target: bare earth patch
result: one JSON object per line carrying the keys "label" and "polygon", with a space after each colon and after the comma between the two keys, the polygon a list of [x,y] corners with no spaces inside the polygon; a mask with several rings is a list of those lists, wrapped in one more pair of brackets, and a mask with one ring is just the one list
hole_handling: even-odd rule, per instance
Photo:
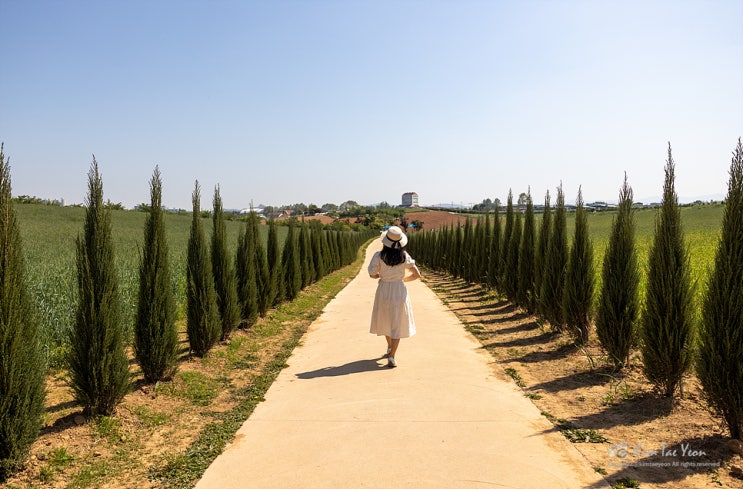
{"label": "bare earth patch", "polygon": [[727,447],[729,436],[723,423],[708,408],[698,381],[692,376],[685,381],[683,397],[674,402],[656,393],[643,376],[639,354],[634,356],[626,372],[615,373],[595,338],[581,350],[575,346],[569,336],[553,331],[539,324],[535,318],[481,287],[428,270],[423,274],[427,283],[478,339],[502,368],[503,377],[520,385],[524,392],[557,429],[571,440],[594,468],[612,484],[623,479],[639,481],[641,488],[672,489],[687,489],[724,487],[742,488],[743,481],[731,473],[743,465],[743,460]]}

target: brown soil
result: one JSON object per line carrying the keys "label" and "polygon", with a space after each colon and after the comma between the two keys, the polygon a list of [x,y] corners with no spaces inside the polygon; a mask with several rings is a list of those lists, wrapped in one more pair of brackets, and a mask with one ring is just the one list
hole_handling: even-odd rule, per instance
{"label": "brown soil", "polygon": [[[311,216],[304,216],[299,219],[302,220],[308,221],[315,220],[319,221],[324,225],[331,224],[336,221],[336,218],[331,217],[326,215],[315,215]],[[280,218],[279,221],[289,219],[287,218]]]}
{"label": "brown soil", "polygon": [[[578,438],[576,446],[589,462],[613,484],[624,477],[639,481],[641,488],[684,489],[721,487],[742,488],[743,480],[730,473],[743,467],[743,459],[728,448],[729,435],[722,421],[714,416],[706,404],[697,379],[692,376],[685,381],[683,396],[673,401],[655,392],[643,375],[639,355],[634,356],[626,372],[615,373],[595,339],[582,349],[577,348],[568,335],[553,331],[539,323],[537,319],[482,288],[427,270],[424,274],[427,283],[456,314],[503,369],[503,376],[519,380],[526,396],[568,437]],[[590,435],[601,435],[608,441],[601,443],[586,442]]]}
{"label": "brown soil", "polygon": [[423,223],[422,230],[433,230],[458,224],[464,224],[466,217],[456,213],[443,211],[427,211],[420,211],[406,212],[405,216],[409,222],[417,220]]}

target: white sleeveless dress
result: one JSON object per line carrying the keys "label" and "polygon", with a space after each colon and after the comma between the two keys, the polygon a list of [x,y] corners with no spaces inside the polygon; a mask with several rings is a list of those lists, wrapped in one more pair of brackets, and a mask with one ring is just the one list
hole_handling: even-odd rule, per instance
{"label": "white sleeveless dress", "polygon": [[375,252],[368,267],[369,275],[379,274],[379,280],[376,292],[371,319],[370,333],[380,335],[390,336],[392,338],[406,338],[414,335],[416,331],[412,308],[405,283],[403,279],[407,270],[415,265],[415,261],[405,252],[406,261],[402,264],[391,267],[385,264],[381,259],[380,252]]}

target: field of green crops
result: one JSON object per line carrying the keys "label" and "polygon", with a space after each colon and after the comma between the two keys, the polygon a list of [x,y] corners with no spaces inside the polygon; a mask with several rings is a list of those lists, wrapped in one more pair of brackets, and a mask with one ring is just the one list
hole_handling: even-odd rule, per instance
{"label": "field of green crops", "polygon": [[[77,207],[64,207],[35,204],[15,204],[15,208],[21,231],[31,293],[38,307],[44,342],[52,366],[59,365],[65,337],[74,320],[77,293],[76,256],[76,240],[83,227],[84,209]],[[136,301],[138,286],[138,271],[146,214],[138,211],[112,211],[112,234],[127,331],[131,332],[136,310]],[[171,265],[173,272],[173,282],[180,318],[185,317],[185,294],[186,252],[191,222],[191,215],[166,213],[165,220]],[[228,244],[234,252],[242,222],[227,220]],[[204,228],[209,240],[211,236],[212,224],[211,219],[204,219]],[[279,225],[279,241],[283,242],[287,229]],[[260,226],[265,241],[267,237],[267,227]]]}
{"label": "field of green crops", "polygon": [[[20,225],[27,265],[30,289],[39,311],[45,345],[52,365],[59,365],[65,337],[74,319],[77,292],[76,285],[75,241],[83,226],[84,209],[33,204],[16,204],[15,208]],[[138,267],[146,213],[134,211],[112,211],[112,231],[127,328],[130,332],[136,309],[136,295],[138,287]],[[689,246],[692,275],[697,283],[697,298],[704,288],[709,270],[713,262],[723,213],[723,205],[709,206],[682,207],[682,217],[687,242]],[[168,214],[166,216],[166,227],[174,284],[180,318],[184,317],[185,297],[185,257],[191,222],[190,214]],[[589,227],[594,245],[597,280],[599,284],[602,260],[609,238],[614,212],[589,213]],[[637,227],[636,241],[641,269],[646,270],[648,253],[652,240],[657,210],[648,209],[635,212]],[[242,221],[227,221],[228,243],[234,253]],[[568,232],[571,237],[575,214],[568,213]],[[204,219],[204,230],[211,236],[212,223],[210,219]],[[279,241],[283,242],[287,229],[279,226]],[[268,230],[262,225],[264,243]],[[645,284],[641,283],[641,298]]]}
{"label": "field of green crops", "polygon": [[[721,227],[724,205],[704,205],[680,208],[685,236],[690,254],[690,263],[692,279],[696,281],[697,300],[705,286],[710,268],[713,264]],[[643,280],[640,286],[640,296],[644,297],[645,285],[644,280],[649,251],[653,240],[656,217],[659,211],[655,209],[640,209],[635,212],[636,232],[636,243]],[[599,212],[588,214],[589,229],[593,241],[597,278],[597,285],[600,284],[603,258],[609,239],[613,219],[616,217],[616,212]],[[571,238],[574,231],[574,213],[568,213],[568,236]]]}

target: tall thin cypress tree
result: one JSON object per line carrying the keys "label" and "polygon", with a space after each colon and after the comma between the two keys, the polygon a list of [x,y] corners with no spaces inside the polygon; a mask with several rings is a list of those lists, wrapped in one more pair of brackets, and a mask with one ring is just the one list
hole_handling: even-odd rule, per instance
{"label": "tall thin cypress tree", "polygon": [[275,220],[271,219],[269,222],[269,227],[267,245],[267,256],[270,279],[270,302],[272,306],[276,306],[285,300],[285,295],[281,257],[279,245],[277,225]]}
{"label": "tall thin cypress tree", "polygon": [[264,317],[271,305],[272,297],[272,291],[266,251],[263,243],[263,239],[260,233],[259,218],[256,213],[251,213],[249,224],[252,230],[250,234],[251,238],[251,245],[254,250],[254,254],[256,274],[256,280],[258,288],[258,308],[260,317]]}
{"label": "tall thin cypress tree", "polygon": [[136,319],[134,330],[134,350],[146,382],[153,383],[173,375],[177,367],[178,332],[175,323],[175,301],[165,231],[162,203],[162,183],[159,168],[156,166],[150,184],[151,203],[144,227],[144,240],[139,269],[139,290]]}
{"label": "tall thin cypress tree", "polygon": [[485,286],[489,285],[488,281],[489,273],[489,265],[491,249],[492,229],[490,219],[489,210],[487,210],[483,222],[483,230],[481,234],[481,242],[480,246],[481,250],[479,268],[479,279],[481,284]]}
{"label": "tall thin cypress tree", "polygon": [[490,242],[490,249],[488,267],[488,285],[492,288],[498,288],[500,283],[499,270],[501,255],[501,227],[499,211],[499,205],[496,203],[493,220],[492,234]]}
{"label": "tall thin cypress tree", "polygon": [[463,231],[462,248],[462,276],[466,281],[471,282],[473,281],[474,263],[475,258],[474,237],[474,232],[472,222],[472,220],[468,217],[465,221]]}
{"label": "tall thin cypress tree", "polygon": [[516,214],[514,220],[510,238],[510,242],[507,249],[505,276],[505,287],[508,298],[513,302],[517,302],[518,298],[519,282],[519,253],[522,230],[521,214]]}
{"label": "tall thin cypress tree", "polygon": [[639,304],[638,289],[640,278],[635,245],[635,222],[632,208],[633,204],[632,191],[625,174],[624,183],[620,191],[617,217],[613,221],[611,234],[603,262],[601,291],[596,319],[596,332],[601,345],[608,353],[617,368],[622,368],[627,364],[632,347],[636,344],[637,337],[636,324],[639,312]]}
{"label": "tall thin cypress tree", "polygon": [[301,289],[302,281],[302,273],[299,258],[299,237],[295,230],[296,226],[296,219],[292,218],[289,222],[289,227],[282,254],[283,273],[283,277],[286,299],[291,301],[298,295]]}
{"label": "tall thin cypress tree", "polygon": [[535,308],[535,296],[534,291],[535,275],[535,243],[534,239],[535,231],[533,202],[529,188],[527,194],[526,208],[524,218],[524,223],[519,252],[519,273],[517,301],[523,307],[530,313],[533,313]]}
{"label": "tall thin cypress tree", "polygon": [[237,294],[237,287],[235,271],[232,261],[229,256],[226,238],[226,226],[219,186],[215,186],[213,204],[213,230],[211,248],[212,267],[217,303],[221,324],[221,339],[225,341],[238,325],[241,316]]}
{"label": "tall thin cypress tree", "polygon": [[197,180],[192,196],[193,210],[193,216],[188,245],[187,278],[186,296],[187,300],[187,333],[191,351],[198,356],[204,356],[219,340],[222,330],[216,298],[212,268],[200,215],[200,187]]}
{"label": "tall thin cypress tree", "polygon": [[535,264],[534,287],[537,311],[544,317],[545,312],[545,306],[542,300],[541,291],[548,248],[552,225],[552,221],[549,190],[545,195],[544,207],[535,254]]}
{"label": "tall thin cypress tree", "polygon": [[702,317],[702,330],[697,371],[709,403],[724,418],[732,438],[743,440],[743,146],[739,138],[730,167],[728,189],[722,223],[722,230],[716,253],[714,265],[703,300]]}
{"label": "tall thin cypress tree", "polygon": [[675,167],[669,142],[662,205],[656,221],[654,241],[650,251],[646,296],[641,321],[642,352],[644,371],[647,378],[667,396],[672,396],[692,364],[695,328],[693,314],[693,298],[688,251],[685,245],[678,199],[675,190]]}
{"label": "tall thin cypress tree", "polygon": [[255,213],[251,211],[246,219],[245,224],[239,235],[235,263],[237,286],[237,293],[240,306],[242,323],[246,327],[250,327],[257,321],[258,313],[258,288],[255,251],[252,241],[253,226],[250,225]]}
{"label": "tall thin cypress tree", "polygon": [[591,308],[593,304],[595,275],[593,249],[588,230],[588,224],[581,189],[579,188],[576,204],[575,225],[574,237],[568,261],[563,300],[563,310],[565,323],[578,343],[584,343],[588,340],[591,321]]}
{"label": "tall thin cypress tree", "polygon": [[461,251],[463,248],[464,238],[463,240],[464,228],[458,223],[453,229],[454,234],[453,237],[453,250],[456,250],[452,254],[452,266],[454,271],[453,274],[456,277],[463,277],[463,271],[464,255]]}
{"label": "tall thin cypress tree", "polygon": [[300,226],[299,237],[299,252],[302,280],[301,288],[303,289],[313,282],[314,267],[310,238],[310,232],[308,224],[303,218]]}
{"label": "tall thin cypress tree", "polygon": [[555,213],[545,260],[540,293],[544,316],[555,328],[562,329],[564,325],[563,310],[563,297],[566,267],[568,258],[567,239],[566,214],[562,184],[558,188],[555,209]]}
{"label": "tall thin cypress tree", "polygon": [[129,362],[125,350],[124,329],[121,318],[121,302],[111,232],[111,221],[110,212],[104,208],[102,180],[95,157],[88,175],[88,192],[83,234],[77,237],[78,304],[75,324],[70,333],[68,360],[71,384],[76,400],[84,406],[84,413],[91,415],[109,415],[123,398],[130,386]]}
{"label": "tall thin cypress tree", "polygon": [[317,281],[324,277],[326,273],[325,260],[323,259],[322,244],[322,232],[323,234],[322,224],[318,221],[313,221],[310,223],[311,237],[311,246],[314,268],[314,281]]}
{"label": "tall thin cypress tree", "polygon": [[502,287],[502,291],[509,295],[509,291],[508,289],[510,281],[507,275],[507,263],[509,254],[508,250],[511,243],[511,236],[513,232],[514,217],[513,206],[513,198],[511,189],[509,189],[508,199],[507,197],[506,216],[503,235],[501,245],[499,271],[498,272]]}
{"label": "tall thin cypress tree", "polygon": [[29,294],[20,231],[12,203],[10,167],[0,144],[0,373],[0,462],[0,482],[24,465],[31,445],[38,435],[43,420],[45,391],[44,386],[46,366],[42,352],[38,317]]}

